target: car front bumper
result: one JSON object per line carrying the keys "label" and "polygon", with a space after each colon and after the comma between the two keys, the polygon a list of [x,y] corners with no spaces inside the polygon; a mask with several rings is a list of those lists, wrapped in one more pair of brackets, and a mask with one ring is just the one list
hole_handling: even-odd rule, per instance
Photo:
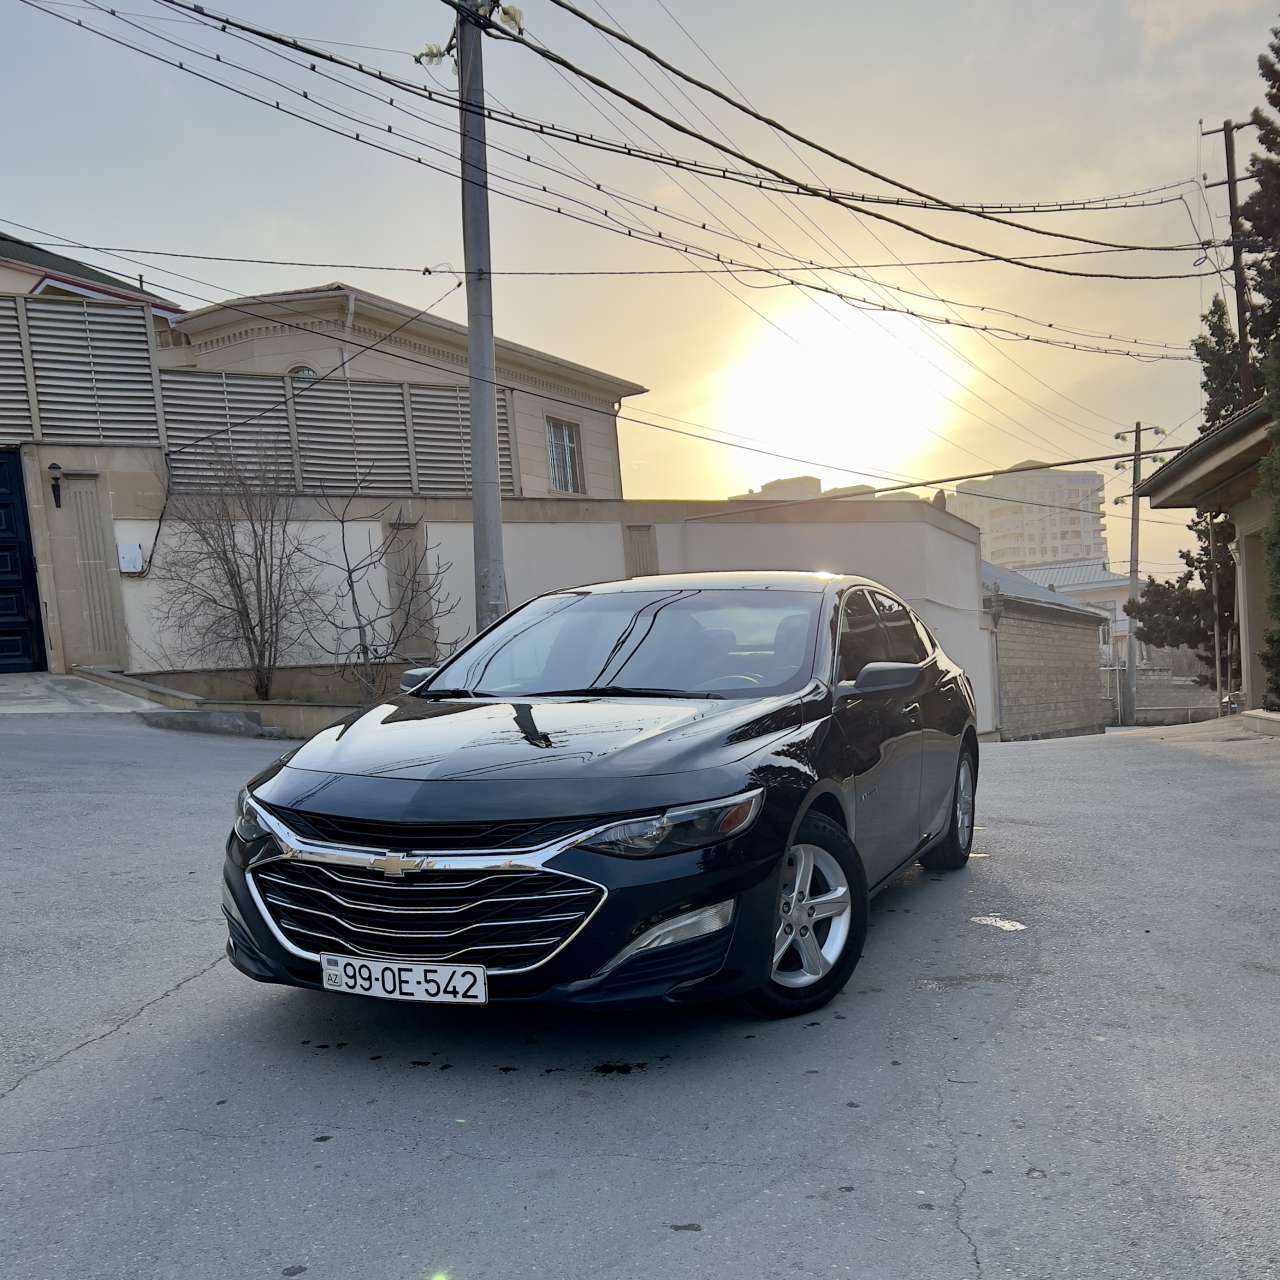
{"label": "car front bumper", "polygon": [[[579,929],[545,961],[523,971],[489,971],[489,1000],[589,1004],[631,1001],[715,999],[759,988],[769,977],[782,849],[765,825],[724,845],[648,859],[618,858],[582,849],[568,848],[541,863],[546,870],[592,882],[606,890],[603,899]],[[322,986],[318,959],[298,952],[263,913],[271,910],[251,888],[246,865],[254,854],[234,833],[228,840],[221,895],[229,932],[228,955],[235,967],[255,980],[315,988]],[[731,924],[714,932],[637,953],[611,968],[621,951],[656,925],[684,913],[728,900],[734,902]]]}

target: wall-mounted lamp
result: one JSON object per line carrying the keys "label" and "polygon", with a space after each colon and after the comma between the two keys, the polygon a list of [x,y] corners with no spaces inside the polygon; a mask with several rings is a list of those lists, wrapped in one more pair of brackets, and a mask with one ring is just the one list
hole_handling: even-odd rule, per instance
{"label": "wall-mounted lamp", "polygon": [[51,485],[51,491],[55,508],[60,509],[62,504],[61,482],[62,474],[62,467],[57,462],[49,464],[48,469]]}

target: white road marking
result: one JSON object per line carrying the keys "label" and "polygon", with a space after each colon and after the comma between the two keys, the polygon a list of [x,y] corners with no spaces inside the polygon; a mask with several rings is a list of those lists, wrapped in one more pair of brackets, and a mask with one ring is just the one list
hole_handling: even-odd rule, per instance
{"label": "white road marking", "polygon": [[1027,926],[1019,922],[998,916],[977,916],[971,918],[971,922],[982,925],[987,925],[1005,931],[1012,932],[1025,930]]}

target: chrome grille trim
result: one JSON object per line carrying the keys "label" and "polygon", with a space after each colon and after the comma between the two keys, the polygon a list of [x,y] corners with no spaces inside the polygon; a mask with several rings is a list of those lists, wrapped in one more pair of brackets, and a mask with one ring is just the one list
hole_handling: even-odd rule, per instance
{"label": "chrome grille trim", "polygon": [[[552,900],[579,897],[593,894],[590,888],[562,890],[541,894],[507,895],[475,901],[452,907],[431,907],[385,906],[356,902],[317,886],[308,891],[322,895],[348,910],[371,911],[388,914],[422,915],[445,914],[454,914],[470,910],[480,902],[497,903]],[[296,888],[292,883],[266,873],[259,873],[257,878],[264,882]],[[453,886],[436,884],[430,887],[436,889],[472,886]],[[273,901],[269,892],[264,895],[268,901]]]}
{"label": "chrome grille trim", "polygon": [[[329,879],[367,886],[368,880],[340,875],[342,869],[365,872],[386,855],[384,850],[330,845],[302,838],[259,804],[252,804],[259,821],[273,835],[275,847],[251,861],[245,880],[254,903],[274,938],[292,955],[319,964],[320,952],[307,950],[289,939],[276,920],[257,882],[257,872],[278,862],[295,861],[312,865]],[[617,822],[616,818],[563,837],[539,848],[519,851],[482,851],[441,854],[406,855],[419,864],[412,871],[449,871],[490,873],[436,887],[465,891],[510,872],[543,870],[550,859]],[[470,951],[518,951],[553,946],[552,950],[532,964],[496,966],[488,970],[494,974],[527,973],[549,962],[582,933],[606,902],[609,892],[604,884],[553,868],[548,872],[568,882],[579,882],[583,889],[556,891],[556,897],[584,896],[596,890],[599,896],[589,912],[576,912],[568,917],[543,917],[514,923],[531,925],[578,920],[566,936],[487,944],[478,943],[429,959],[436,963]],[[410,959],[369,950],[317,929],[296,927],[293,932],[337,944],[338,950],[396,962]],[[405,883],[400,877],[389,877],[382,886],[393,892]],[[359,927],[361,933],[381,932],[385,936],[415,936],[397,931],[379,931]],[[476,899],[499,904],[519,898]],[[524,895],[524,900],[543,900],[549,895]],[[345,929],[357,929],[350,922],[338,920]],[[414,908],[400,908],[406,914],[414,914]],[[314,887],[310,892],[327,892]]]}
{"label": "chrome grille trim", "polygon": [[446,939],[458,936],[476,929],[510,927],[544,923],[548,924],[563,923],[581,918],[586,912],[537,917],[533,920],[496,920],[488,919],[445,931],[388,930],[374,926],[357,925],[329,912],[284,901],[268,894],[264,896],[267,902],[291,912],[299,911],[329,919],[346,929],[365,934],[411,939]]}

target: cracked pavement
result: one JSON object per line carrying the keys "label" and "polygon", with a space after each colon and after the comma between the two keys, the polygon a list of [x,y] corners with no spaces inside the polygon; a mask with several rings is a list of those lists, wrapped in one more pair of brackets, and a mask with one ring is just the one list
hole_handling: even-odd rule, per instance
{"label": "cracked pavement", "polygon": [[279,745],[151,730],[124,716],[0,717],[3,902],[0,917],[0,1276],[5,1280],[274,1277],[468,1280],[849,1275],[871,1280],[1193,1280],[1259,1280],[1280,1272],[1280,841],[1280,740],[1250,736],[1235,722],[984,749],[976,859],[957,875],[910,874],[875,903],[867,953],[844,994],[817,1015],[776,1024],[731,1009],[571,1012],[532,1009],[440,1010],[254,985],[221,960],[218,869],[235,790]]}

